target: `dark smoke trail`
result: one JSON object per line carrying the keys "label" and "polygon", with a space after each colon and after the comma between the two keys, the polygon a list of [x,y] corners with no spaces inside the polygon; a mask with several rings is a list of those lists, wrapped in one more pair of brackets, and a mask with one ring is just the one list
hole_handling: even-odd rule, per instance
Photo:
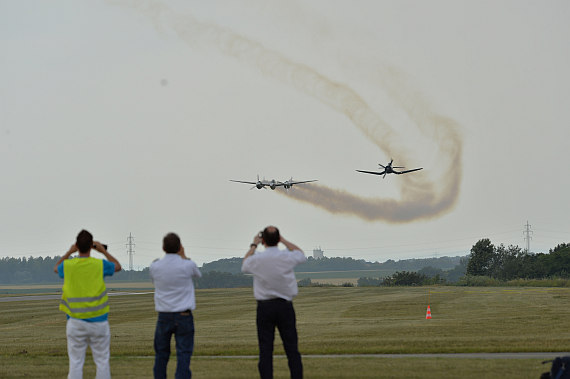
{"label": "dark smoke trail", "polygon": [[[441,172],[440,179],[436,182],[427,175],[420,173],[398,178],[401,189],[401,200],[363,198],[347,192],[313,184],[287,192],[289,197],[321,208],[335,214],[353,215],[369,221],[379,220],[400,223],[433,218],[451,210],[458,199],[461,176],[462,141],[457,131],[458,127],[453,120],[436,114],[418,95],[403,92],[401,83],[394,83],[396,75],[392,72],[377,74],[384,90],[396,101],[425,136],[437,142],[439,147],[438,168]],[[396,131],[384,120],[350,87],[331,80],[310,67],[290,60],[279,53],[268,49],[262,45],[221,27],[199,22],[191,16],[174,14],[164,5],[156,1],[138,1],[113,1],[137,9],[153,19],[156,26],[166,25],[172,28],[180,38],[192,46],[198,43],[214,46],[227,55],[258,69],[264,74],[294,87],[298,90],[315,98],[347,116],[359,130],[389,156],[397,156],[399,161],[405,161],[408,149],[398,138]]]}

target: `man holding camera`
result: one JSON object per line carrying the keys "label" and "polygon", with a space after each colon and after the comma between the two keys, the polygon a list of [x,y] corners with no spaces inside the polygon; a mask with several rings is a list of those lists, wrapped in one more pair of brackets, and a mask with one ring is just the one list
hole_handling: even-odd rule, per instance
{"label": "man holding camera", "polygon": [[[259,354],[258,370],[262,379],[273,378],[273,362],[272,358],[274,342],[275,326],[279,331],[287,357],[291,378],[302,378],[303,374],[302,360],[298,348],[298,339],[296,327],[296,317],[292,302],[298,291],[294,270],[295,266],[306,261],[306,257],[301,249],[281,236],[278,229],[273,226],[268,226],[261,232],[257,234],[243,260],[241,272],[253,274],[254,297],[257,301],[257,314],[256,321],[258,334]],[[264,252],[255,255],[256,248],[260,242],[266,247]],[[280,241],[287,249],[281,250],[277,246]]]}
{"label": "man holding camera", "polygon": [[155,287],[154,299],[155,303],[155,308],[158,313],[158,319],[156,324],[154,341],[155,359],[153,370],[155,379],[166,379],[168,361],[170,356],[171,338],[174,333],[176,344],[177,365],[175,375],[175,379],[186,379],[191,378],[190,362],[194,344],[194,324],[192,312],[196,307],[193,279],[202,276],[195,262],[186,257],[184,248],[177,234],[169,232],[163,239],[163,250],[165,254],[162,258],[154,260],[150,266],[150,275]]}
{"label": "man holding camera", "polygon": [[[93,236],[87,230],[83,230],[77,235],[76,242],[55,265],[54,270],[64,281],[59,309],[67,314],[66,334],[69,363],[68,379],[82,378],[86,349],[89,344],[91,348],[93,359],[96,365],[96,379],[111,378],[109,361],[110,355],[110,331],[108,321],[109,304],[105,283],[103,278],[121,270],[121,265],[107,250],[106,246],[93,240]],[[107,260],[97,259],[89,256],[92,248],[104,255]],[[74,252],[79,252],[79,256],[74,259],[69,259]]]}

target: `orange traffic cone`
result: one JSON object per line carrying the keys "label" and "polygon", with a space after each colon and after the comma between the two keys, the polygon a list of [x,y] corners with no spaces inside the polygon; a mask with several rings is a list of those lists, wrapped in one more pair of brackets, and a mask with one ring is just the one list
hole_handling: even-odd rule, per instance
{"label": "orange traffic cone", "polygon": [[428,304],[426,315],[426,319],[430,319],[432,318],[431,313],[430,307]]}

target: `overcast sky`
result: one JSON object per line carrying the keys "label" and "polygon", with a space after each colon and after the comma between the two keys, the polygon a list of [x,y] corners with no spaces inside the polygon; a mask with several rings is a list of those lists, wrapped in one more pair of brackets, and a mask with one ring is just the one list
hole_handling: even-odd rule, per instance
{"label": "overcast sky", "polygon": [[[223,258],[243,256],[255,233],[270,223],[279,227],[284,236],[310,253],[320,246],[326,255],[378,261],[466,254],[480,238],[490,238],[494,244],[526,246],[523,230],[529,221],[532,252],[544,251],[570,239],[570,148],[570,3],[566,1],[264,1],[72,1],[0,0],[0,194],[0,256],[22,257],[63,255],[83,227],[89,230],[128,268],[127,236],[134,236],[134,268],[142,268],[161,255],[161,239],[170,230],[179,234],[188,254],[200,264]],[[257,190],[229,179],[253,181],[257,178],[319,181],[285,191]],[[374,171],[394,158],[394,165],[424,170],[385,178],[359,173],[355,169]]]}

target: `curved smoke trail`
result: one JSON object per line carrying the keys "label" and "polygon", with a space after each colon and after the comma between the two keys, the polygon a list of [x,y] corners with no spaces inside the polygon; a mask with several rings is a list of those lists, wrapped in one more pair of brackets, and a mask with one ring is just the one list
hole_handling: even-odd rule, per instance
{"label": "curved smoke trail", "polygon": [[[452,120],[437,114],[417,95],[404,93],[400,83],[393,83],[394,73],[381,75],[383,89],[406,113],[424,135],[438,143],[439,149],[438,169],[442,179],[434,183],[427,175],[420,173],[398,178],[401,185],[401,200],[366,198],[344,191],[316,184],[296,188],[286,194],[291,198],[314,205],[334,214],[354,215],[366,220],[380,220],[390,222],[408,222],[436,217],[451,210],[458,199],[461,177],[462,141],[457,131],[458,125]],[[400,161],[405,160],[407,148],[397,139],[398,135],[390,125],[372,110],[370,106],[349,86],[332,81],[312,68],[290,60],[281,54],[266,48],[261,44],[218,26],[200,22],[190,15],[180,15],[170,11],[164,4],[151,0],[119,0],[111,2],[132,7],[152,18],[156,26],[166,25],[174,30],[181,39],[192,46],[198,43],[214,46],[225,54],[256,68],[266,75],[292,86],[298,90],[315,98],[347,116],[362,133],[390,156],[397,155]]]}

